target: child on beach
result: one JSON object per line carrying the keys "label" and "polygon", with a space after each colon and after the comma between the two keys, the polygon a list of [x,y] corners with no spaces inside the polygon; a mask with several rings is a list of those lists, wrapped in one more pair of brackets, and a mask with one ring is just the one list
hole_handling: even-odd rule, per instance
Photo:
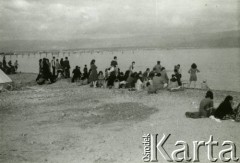
{"label": "child on beach", "polygon": [[190,81],[189,86],[190,88],[192,81],[194,85],[194,88],[196,88],[197,74],[197,73],[201,72],[197,69],[197,66],[194,62],[191,66],[190,70],[188,72],[190,75]]}
{"label": "child on beach", "polygon": [[105,82],[105,79],[102,71],[100,71],[98,75],[98,87],[103,87]]}
{"label": "child on beach", "polygon": [[206,90],[210,89],[209,88],[206,80],[204,80],[201,84],[201,89]]}

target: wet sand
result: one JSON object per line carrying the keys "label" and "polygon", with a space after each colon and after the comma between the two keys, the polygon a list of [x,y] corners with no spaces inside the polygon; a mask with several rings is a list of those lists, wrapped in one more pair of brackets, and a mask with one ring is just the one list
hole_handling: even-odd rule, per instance
{"label": "wet sand", "polygon": [[[208,141],[210,135],[213,135],[214,139],[220,143],[219,147],[215,147],[214,156],[217,157],[220,150],[226,148],[220,146],[224,140],[231,140],[237,145],[237,156],[240,156],[240,139],[239,135],[240,131],[239,123],[229,120],[219,123],[208,118],[200,119],[189,119],[184,116],[186,111],[198,111],[192,104],[194,102],[198,105],[200,100],[204,97],[206,91],[189,89],[179,92],[174,92],[162,91],[155,95],[148,95],[145,91],[139,92],[130,92],[127,90],[122,90],[94,88],[89,88],[89,86],[78,86],[65,79],[53,84],[48,84],[40,86],[35,83],[36,74],[18,74],[9,76],[14,80],[14,91],[2,92],[0,95],[0,162],[9,163],[33,162],[40,163],[44,162],[75,163],[107,163],[114,162],[118,163],[132,162],[136,163],[143,162],[142,159],[143,148],[142,139],[143,134],[152,133],[158,133],[160,139],[163,133],[171,135],[165,146],[166,150],[170,153],[175,149],[177,149],[174,145],[177,140],[184,140],[190,144],[190,157],[192,153],[192,140],[201,140]],[[223,100],[226,95],[232,95],[236,101],[240,102],[240,92],[218,91],[214,91],[214,102],[216,107]],[[207,162],[207,148],[203,146],[200,150],[200,162]],[[167,162],[158,154],[159,162]]]}

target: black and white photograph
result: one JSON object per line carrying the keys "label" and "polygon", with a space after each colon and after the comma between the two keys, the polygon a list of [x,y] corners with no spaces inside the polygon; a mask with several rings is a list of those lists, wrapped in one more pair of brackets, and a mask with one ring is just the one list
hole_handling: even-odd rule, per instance
{"label": "black and white photograph", "polygon": [[240,162],[240,17],[240,0],[0,0],[0,163],[133,163],[156,162],[162,163],[175,162],[199,162],[203,163],[214,162]]}

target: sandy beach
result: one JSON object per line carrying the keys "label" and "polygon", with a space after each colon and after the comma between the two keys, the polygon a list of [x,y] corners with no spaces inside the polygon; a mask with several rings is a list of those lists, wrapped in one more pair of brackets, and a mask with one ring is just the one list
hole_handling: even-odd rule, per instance
{"label": "sandy beach", "polygon": [[[214,139],[219,142],[219,146],[214,148],[214,156],[218,158],[218,154],[220,150],[226,148],[221,146],[222,142],[226,140],[231,140],[236,144],[237,150],[237,156],[240,156],[240,132],[239,123],[228,120],[219,123],[209,118],[195,119],[185,118],[185,111],[197,111],[193,103],[199,104],[200,100],[205,96],[206,91],[188,89],[178,92],[161,91],[157,94],[153,95],[148,95],[146,91],[136,92],[125,90],[91,88],[88,86],[79,86],[65,79],[52,84],[48,84],[40,86],[35,83],[36,74],[19,74],[10,76],[14,82],[14,90],[0,93],[0,162],[7,163],[40,163],[44,162],[61,163],[123,163],[130,162],[137,163],[142,162],[143,151],[142,136],[147,133],[158,134],[160,138],[164,134],[172,134],[165,146],[166,151],[172,151],[177,148],[174,145],[177,140],[184,140],[189,143],[191,157],[192,153],[192,141],[196,140],[201,141],[201,140],[208,141],[211,134]],[[232,95],[235,101],[240,102],[240,92],[220,91],[214,90],[214,104],[216,108],[226,95]],[[203,146],[200,150],[200,162],[209,162],[207,158],[207,148]],[[159,155],[159,162],[167,162]]]}

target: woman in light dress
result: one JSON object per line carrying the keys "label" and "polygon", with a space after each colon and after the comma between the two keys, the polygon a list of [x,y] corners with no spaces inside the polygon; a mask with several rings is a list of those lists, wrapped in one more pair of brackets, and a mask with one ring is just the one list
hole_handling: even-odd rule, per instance
{"label": "woman in light dress", "polygon": [[196,88],[197,74],[197,73],[201,72],[197,69],[197,66],[194,62],[191,66],[191,67],[188,72],[190,75],[190,77],[189,88],[191,85],[192,82],[194,86],[194,88]]}

